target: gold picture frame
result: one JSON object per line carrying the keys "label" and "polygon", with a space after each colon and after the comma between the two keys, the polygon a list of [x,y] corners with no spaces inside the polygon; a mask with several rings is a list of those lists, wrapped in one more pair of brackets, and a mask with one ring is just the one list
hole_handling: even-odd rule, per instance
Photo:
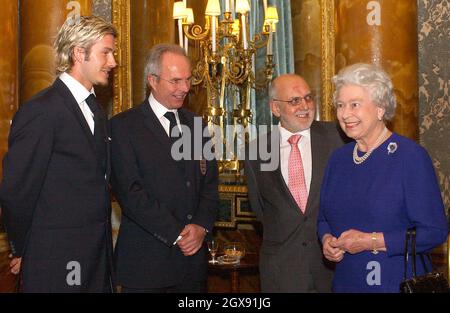
{"label": "gold picture frame", "polygon": [[331,80],[335,72],[335,0],[321,0],[321,46],[322,50],[321,61],[321,105],[320,112],[321,120],[328,121],[335,120],[335,115],[332,100],[333,89]]}
{"label": "gold picture frame", "polygon": [[250,223],[256,221],[256,217],[255,213],[251,211],[250,204],[248,198],[248,188],[244,185],[219,185],[219,189],[220,205],[218,218],[214,226],[229,228],[235,228],[238,223]]}
{"label": "gold picture frame", "polygon": [[220,195],[220,199],[218,216],[215,223],[215,227],[228,228],[235,228],[236,226],[235,210],[233,209],[236,205],[236,199],[235,195],[231,193],[221,192]]}
{"label": "gold picture frame", "polygon": [[117,28],[119,35],[117,39],[117,48],[115,54],[115,56],[118,66],[114,71],[113,84],[113,100],[112,115],[116,114],[131,108],[132,106],[132,92],[131,69],[131,4],[129,0],[112,0],[112,22]]}

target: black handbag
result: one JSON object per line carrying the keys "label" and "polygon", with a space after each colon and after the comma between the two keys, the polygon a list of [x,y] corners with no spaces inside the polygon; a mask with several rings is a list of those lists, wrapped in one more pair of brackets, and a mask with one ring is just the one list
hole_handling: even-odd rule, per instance
{"label": "black handbag", "polygon": [[[417,276],[416,269],[416,228],[411,228],[407,230],[404,255],[404,278],[400,285],[400,293],[449,293],[450,291],[449,285],[446,279],[442,273],[435,271],[429,272],[426,265],[423,254],[419,254],[425,270],[428,273],[421,276]],[[409,256],[409,241],[411,244],[413,277],[409,279],[406,279],[407,275],[407,267]],[[428,258],[430,258],[428,254],[426,254]]]}

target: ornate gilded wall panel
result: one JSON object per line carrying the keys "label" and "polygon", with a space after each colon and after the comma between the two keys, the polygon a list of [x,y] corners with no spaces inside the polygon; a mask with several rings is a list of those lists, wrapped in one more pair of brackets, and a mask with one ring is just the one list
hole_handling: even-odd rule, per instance
{"label": "ornate gilded wall panel", "polygon": [[389,73],[393,81],[397,99],[397,106],[396,115],[392,123],[392,127],[395,131],[417,141],[417,109],[418,105],[417,84],[417,9],[415,1],[407,0],[385,1],[378,0],[370,1],[336,0],[336,59],[336,71],[348,65],[359,62],[372,63],[380,66]]}
{"label": "ornate gilded wall panel", "polygon": [[[18,0],[0,0],[0,32],[1,36],[0,43],[0,160],[2,159],[7,150],[7,138],[9,134],[10,122],[13,115],[18,109],[18,83],[19,79],[18,70],[18,48],[19,44],[18,23]],[[0,207],[0,293],[14,292],[17,285],[17,276],[10,273],[9,265],[10,259],[8,256],[10,253],[10,248],[3,224]],[[0,177],[2,174],[2,168],[0,165]]]}
{"label": "ornate gilded wall panel", "polygon": [[[1,37],[0,44],[0,159],[2,159],[7,149],[7,139],[9,132],[10,124],[13,114],[17,111],[18,105],[18,48],[19,44],[18,29],[18,2],[9,0],[0,0],[0,30]],[[0,176],[2,172],[0,166]]]}
{"label": "ornate gilded wall panel", "polygon": [[[206,108],[207,106],[207,93],[205,88],[202,88],[200,84],[199,86],[193,86],[190,93],[188,103],[185,103],[186,107],[190,110],[201,116]],[[193,9],[195,17],[196,24],[201,25],[205,25],[205,19],[204,12],[207,4],[207,0],[188,0],[187,5]],[[189,42],[189,55],[193,62],[197,62],[200,57],[198,43],[194,43],[191,39]]]}
{"label": "ornate gilded wall panel", "polygon": [[175,23],[172,17],[173,5],[174,0],[141,0],[131,2],[131,55],[132,59],[131,66],[132,71],[131,75],[133,87],[133,92],[132,97],[133,105],[139,105],[147,96],[147,82],[144,76],[145,61],[149,50],[155,45],[159,43],[170,42],[174,43],[175,31]]}
{"label": "ornate gilded wall panel", "polygon": [[92,4],[93,8],[92,10],[93,14],[99,16],[103,17],[107,21],[111,22],[112,18],[112,0],[92,0]]}
{"label": "ornate gilded wall panel", "polygon": [[321,97],[321,120],[330,121],[335,119],[335,111],[332,102],[332,88],[331,79],[335,72],[335,26],[336,22],[335,11],[335,0],[321,0],[321,48],[322,52],[321,73],[321,90],[322,88]]}
{"label": "ornate gilded wall panel", "polygon": [[117,41],[116,60],[119,66],[114,70],[113,85],[113,102],[112,115],[116,114],[131,108],[132,87],[131,80],[131,58],[130,25],[131,21],[130,12],[130,0],[112,0],[112,22],[117,27],[119,34]]}
{"label": "ornate gilded wall panel", "polygon": [[[295,72],[303,77],[309,83],[310,87],[317,95],[321,95],[321,55],[322,57],[321,41],[316,39],[321,37],[321,9],[320,0],[307,0],[303,1],[291,1],[292,17],[292,24],[294,48]],[[318,117],[320,118],[320,111],[321,97],[319,96],[316,101]]]}
{"label": "ornate gilded wall panel", "polygon": [[294,43],[295,72],[306,79],[317,96],[316,104],[317,106],[317,119],[326,121],[335,120],[335,111],[332,104],[332,89],[331,78],[335,73],[335,0],[301,0],[301,1],[291,1]]}
{"label": "ornate gilded wall panel", "polygon": [[291,1],[292,12],[294,47],[295,69],[296,73],[302,76],[306,79],[317,96],[316,104],[317,106],[317,119],[327,121],[335,120],[335,112],[332,103],[332,89],[331,78],[335,73],[335,9],[335,0],[302,0],[302,1]]}
{"label": "ornate gilded wall panel", "polygon": [[138,104],[144,100],[146,96],[146,83],[144,77],[144,71],[145,59],[149,49],[157,43],[174,41],[174,23],[172,17],[172,12],[173,0],[143,0],[139,1],[121,0],[112,0],[112,18],[113,24],[119,29],[118,47],[116,55],[119,65],[115,71],[114,80],[114,87],[113,114],[117,114]]}
{"label": "ornate gilded wall panel", "polygon": [[420,141],[427,149],[431,156],[436,170],[448,216],[450,216],[450,141],[449,137],[450,131],[450,101],[449,97],[450,75],[450,2],[445,0],[418,0],[419,62],[419,119]]}

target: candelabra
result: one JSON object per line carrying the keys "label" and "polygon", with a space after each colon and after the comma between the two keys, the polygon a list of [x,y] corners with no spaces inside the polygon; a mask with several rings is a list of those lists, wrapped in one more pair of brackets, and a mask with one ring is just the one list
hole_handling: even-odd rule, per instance
{"label": "candelabra", "polygon": [[[273,38],[278,20],[278,15],[275,7],[266,7],[265,12],[265,19],[262,32],[251,38],[249,32],[249,20],[250,6],[247,0],[226,0],[223,16],[220,22],[221,9],[219,0],[209,0],[205,12],[205,26],[195,25],[192,9],[186,7],[185,1],[175,2],[173,18],[178,21],[179,44],[187,50],[189,40],[198,43],[200,57],[193,67],[192,73],[194,86],[201,85],[207,89],[207,106],[204,112],[204,117],[210,128],[222,130],[220,136],[214,131],[215,138],[222,142],[215,142],[216,148],[221,144],[226,150],[230,148],[231,143],[224,138],[231,138],[234,146],[237,126],[241,126],[244,130],[250,124],[253,116],[250,106],[251,89],[265,89],[272,79],[274,66],[273,59]],[[235,154],[218,160],[220,173],[233,172],[238,176],[242,165],[237,159]],[[267,46],[265,62],[265,67],[255,73],[253,66],[253,61],[256,51]],[[234,134],[227,134],[227,125],[232,125]]]}

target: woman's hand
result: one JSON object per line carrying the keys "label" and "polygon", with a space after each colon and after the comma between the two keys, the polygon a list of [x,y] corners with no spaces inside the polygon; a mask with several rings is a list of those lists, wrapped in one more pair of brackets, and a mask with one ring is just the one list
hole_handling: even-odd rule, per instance
{"label": "woman's hand", "polygon": [[322,238],[323,249],[323,253],[326,259],[333,262],[339,262],[343,259],[345,251],[341,249],[336,246],[337,238],[333,236],[330,234],[325,234]]}
{"label": "woman's hand", "polygon": [[350,229],[342,233],[334,244],[339,248],[351,254],[355,254],[367,250],[371,250],[371,234],[362,232],[354,229]]}

